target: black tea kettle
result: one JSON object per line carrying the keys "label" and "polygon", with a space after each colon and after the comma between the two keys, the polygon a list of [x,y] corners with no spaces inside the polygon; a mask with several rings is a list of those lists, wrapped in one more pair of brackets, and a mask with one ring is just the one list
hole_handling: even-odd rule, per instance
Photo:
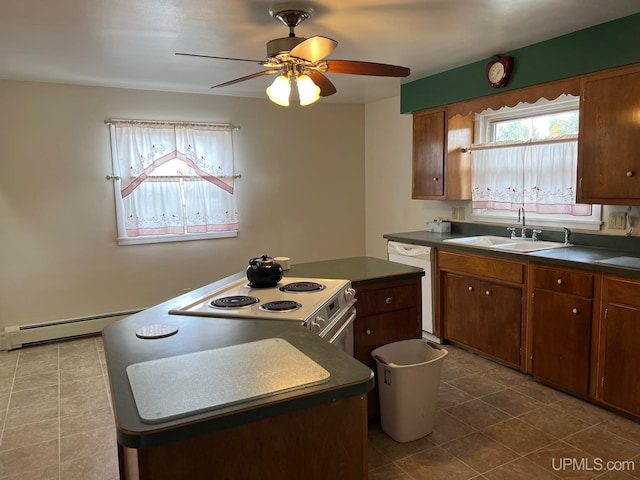
{"label": "black tea kettle", "polygon": [[263,255],[260,257],[250,259],[246,272],[250,287],[258,288],[275,287],[282,278],[283,276],[283,270],[282,266],[267,255]]}

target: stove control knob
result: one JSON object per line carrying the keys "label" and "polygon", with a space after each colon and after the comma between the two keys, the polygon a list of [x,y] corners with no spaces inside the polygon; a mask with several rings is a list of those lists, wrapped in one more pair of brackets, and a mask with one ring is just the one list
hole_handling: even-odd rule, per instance
{"label": "stove control knob", "polygon": [[318,321],[313,321],[310,326],[311,326],[311,328],[312,332],[317,333],[319,333],[321,330],[321,326],[316,322]]}
{"label": "stove control knob", "polygon": [[321,328],[323,328],[326,324],[326,320],[322,317],[317,315],[315,323]]}
{"label": "stove control knob", "polygon": [[344,293],[345,298],[349,299],[355,297],[356,292],[353,288],[349,288],[345,290]]}

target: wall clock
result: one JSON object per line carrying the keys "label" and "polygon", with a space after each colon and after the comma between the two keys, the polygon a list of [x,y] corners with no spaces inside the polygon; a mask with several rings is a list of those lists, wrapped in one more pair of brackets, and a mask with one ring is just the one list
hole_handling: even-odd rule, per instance
{"label": "wall clock", "polygon": [[514,61],[512,56],[502,56],[500,57],[495,57],[487,64],[486,71],[486,77],[491,87],[496,88],[500,88],[506,86],[510,78],[513,68]]}

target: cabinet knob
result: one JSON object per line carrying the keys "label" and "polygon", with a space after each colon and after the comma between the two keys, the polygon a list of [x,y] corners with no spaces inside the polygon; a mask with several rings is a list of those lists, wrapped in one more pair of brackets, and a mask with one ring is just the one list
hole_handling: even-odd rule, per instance
{"label": "cabinet knob", "polygon": [[440,179],[437,177],[433,177],[433,181],[436,182]]}
{"label": "cabinet knob", "polygon": [[485,296],[486,294],[487,296],[491,295],[491,291],[490,290],[486,290],[485,292]]}
{"label": "cabinet knob", "polygon": [[371,335],[371,331],[370,329],[366,329],[365,332],[366,335]]}
{"label": "cabinet knob", "polygon": [[474,288],[471,286],[469,286],[468,289],[469,292],[472,292]]}
{"label": "cabinet knob", "polygon": [[562,279],[558,279],[557,282],[558,285],[563,285],[563,283],[564,283]]}
{"label": "cabinet knob", "polygon": [[627,177],[632,177],[634,174],[634,172],[632,171],[628,171],[626,174]]}
{"label": "cabinet knob", "polygon": [[577,308],[573,308],[572,311],[573,314],[578,314],[578,310]]}
{"label": "cabinet knob", "polygon": [[390,298],[392,297],[388,297],[385,299],[385,303],[388,305],[391,304],[392,299]]}

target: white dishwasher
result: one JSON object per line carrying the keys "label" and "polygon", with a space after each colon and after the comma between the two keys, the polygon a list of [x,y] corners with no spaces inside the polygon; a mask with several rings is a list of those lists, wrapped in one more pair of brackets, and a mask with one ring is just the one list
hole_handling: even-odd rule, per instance
{"label": "white dishwasher", "polygon": [[422,298],[422,323],[423,337],[439,343],[442,342],[435,335],[435,318],[433,306],[434,297],[433,284],[433,277],[434,273],[433,262],[433,257],[435,250],[427,246],[407,244],[393,241],[388,241],[388,261],[421,268],[425,271],[425,275],[421,278],[422,288],[421,294]]}

